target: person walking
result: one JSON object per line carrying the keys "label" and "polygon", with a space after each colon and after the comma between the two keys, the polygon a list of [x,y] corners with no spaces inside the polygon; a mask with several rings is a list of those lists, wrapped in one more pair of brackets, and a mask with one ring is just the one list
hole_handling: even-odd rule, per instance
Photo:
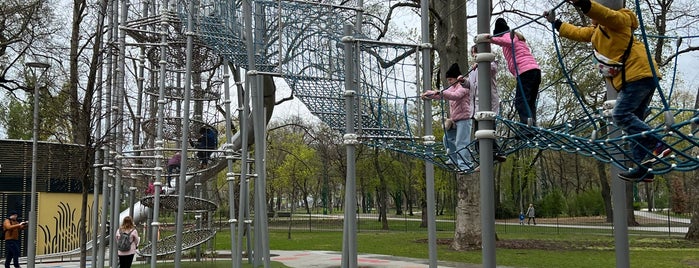
{"label": "person walking", "polygon": [[18,222],[18,213],[15,211],[9,211],[8,218],[4,220],[3,225],[5,244],[6,253],[5,268],[11,268],[10,264],[12,263],[14,267],[19,268],[20,244],[19,236],[21,230],[25,230],[28,225],[28,221]]}
{"label": "person walking", "polygon": [[132,219],[131,216],[126,216],[123,220],[121,226],[116,232],[116,240],[118,248],[120,243],[122,236],[128,236],[130,244],[130,246],[127,251],[123,248],[118,249],[119,267],[122,268],[130,268],[132,264],[137,247],[140,241],[140,238],[137,231]]}
{"label": "person walking", "polygon": [[529,204],[529,206],[526,213],[528,219],[527,220],[527,224],[530,225],[530,222],[533,221],[534,225],[536,225],[535,214],[535,209],[533,205],[534,204]]}

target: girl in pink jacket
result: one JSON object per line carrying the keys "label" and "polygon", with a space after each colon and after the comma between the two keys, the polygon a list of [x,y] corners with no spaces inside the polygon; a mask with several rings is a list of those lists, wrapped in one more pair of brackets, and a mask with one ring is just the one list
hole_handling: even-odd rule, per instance
{"label": "girl in pink jacket", "polygon": [[450,160],[446,164],[455,163],[460,171],[466,171],[474,167],[471,160],[471,155],[467,147],[471,141],[471,119],[473,106],[471,102],[470,91],[466,89],[459,83],[457,79],[461,74],[458,64],[454,63],[446,73],[446,78],[451,87],[441,91],[435,90],[428,90],[421,94],[422,99],[445,99],[449,101],[450,113],[450,118],[453,122],[453,127],[447,127],[443,140]]}
{"label": "girl in pink jacket", "polygon": [[515,109],[517,110],[521,123],[527,124],[529,118],[532,118],[532,125],[536,126],[536,102],[541,81],[541,72],[537,63],[533,56],[524,36],[519,33],[515,32],[513,37],[508,33],[510,29],[506,22],[503,18],[498,18],[495,24],[493,34],[490,38],[491,43],[501,46],[503,51],[504,56],[508,63],[508,69],[518,80],[515,98]]}

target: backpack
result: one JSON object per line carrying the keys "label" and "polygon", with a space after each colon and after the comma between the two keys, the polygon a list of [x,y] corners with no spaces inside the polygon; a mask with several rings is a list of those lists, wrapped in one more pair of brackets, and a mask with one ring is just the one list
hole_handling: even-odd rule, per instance
{"label": "backpack", "polygon": [[119,251],[130,251],[132,242],[131,238],[131,234],[135,229],[130,230],[132,231],[126,232],[121,231],[119,238],[117,242],[117,246]]}

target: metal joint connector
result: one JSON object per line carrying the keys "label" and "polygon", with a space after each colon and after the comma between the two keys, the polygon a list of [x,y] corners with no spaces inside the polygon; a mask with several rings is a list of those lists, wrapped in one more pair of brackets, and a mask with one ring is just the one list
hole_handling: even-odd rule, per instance
{"label": "metal joint connector", "polygon": [[435,136],[433,135],[425,135],[427,136],[422,136],[423,144],[426,145],[431,145],[435,143]]}
{"label": "metal joint connector", "polygon": [[489,38],[487,37],[491,35],[487,33],[479,33],[481,34],[477,34],[474,38],[474,43],[478,44],[479,43],[489,43]]}
{"label": "metal joint connector", "polygon": [[496,115],[498,115],[494,112],[492,111],[480,111],[475,113],[474,118],[475,119],[478,121],[490,121],[495,120]]}
{"label": "metal joint connector", "polygon": [[495,130],[477,130],[474,135],[476,139],[496,139],[496,134]]}
{"label": "metal joint connector", "polygon": [[341,39],[342,42],[354,42],[355,38],[352,36],[343,36]]}
{"label": "metal joint connector", "polygon": [[345,146],[346,145],[351,145],[358,144],[358,135],[356,134],[350,133],[352,134],[345,134],[343,137]]}
{"label": "metal joint connector", "polygon": [[491,62],[495,61],[495,54],[491,53],[487,52],[489,53],[477,53],[475,59],[476,62]]}

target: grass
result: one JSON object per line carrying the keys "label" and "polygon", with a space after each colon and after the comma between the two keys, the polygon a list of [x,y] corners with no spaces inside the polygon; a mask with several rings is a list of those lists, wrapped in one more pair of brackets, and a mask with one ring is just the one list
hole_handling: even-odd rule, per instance
{"label": "grass", "polygon": [[[537,226],[497,225],[496,230],[499,240],[496,246],[497,265],[516,267],[556,267],[614,267],[616,262],[614,237],[612,229],[587,229]],[[669,237],[667,233],[637,231],[629,230],[630,267],[652,268],[699,267],[699,243],[690,242],[678,237]],[[357,236],[357,252],[362,253],[369,253],[425,259],[429,259],[426,229],[419,227],[419,222],[402,221],[391,221],[392,231],[378,231],[380,225],[374,220],[360,220]],[[342,251],[342,242],[341,221],[335,222],[330,220],[318,221],[294,221],[289,234],[289,220],[270,220],[269,228],[270,246],[271,250],[313,250]],[[453,223],[439,223],[438,228],[438,260],[443,261],[477,264],[481,262],[482,254],[479,248],[458,252],[449,248],[449,241],[453,236]],[[212,241],[216,250],[230,250],[230,233],[227,226],[223,226]],[[319,231],[320,227],[328,230]]]}
{"label": "grass", "polygon": [[[496,249],[497,264],[515,267],[539,267],[543,268],[576,267],[584,268],[615,267],[614,239],[611,232],[600,232],[585,234],[560,232],[556,234],[551,228],[531,227],[532,232],[503,232],[502,228],[497,229],[499,240]],[[676,238],[643,236],[631,234],[629,238],[631,267],[666,268],[699,267],[699,244]],[[429,259],[426,231],[395,232],[365,231],[357,234],[357,252],[362,253],[369,253],[425,259]],[[274,250],[313,250],[342,251],[342,232],[336,231],[314,232],[294,231],[290,235],[286,232],[273,231],[269,233],[270,248]],[[451,231],[439,231],[438,236],[438,260],[443,261],[477,264],[482,262],[480,249],[457,251],[450,249],[448,244],[453,235]],[[215,248],[220,249],[230,249],[229,243],[230,239],[229,232],[222,230],[215,239]],[[509,243],[509,248],[502,247],[499,243]],[[516,247],[524,244],[523,248]]]}

